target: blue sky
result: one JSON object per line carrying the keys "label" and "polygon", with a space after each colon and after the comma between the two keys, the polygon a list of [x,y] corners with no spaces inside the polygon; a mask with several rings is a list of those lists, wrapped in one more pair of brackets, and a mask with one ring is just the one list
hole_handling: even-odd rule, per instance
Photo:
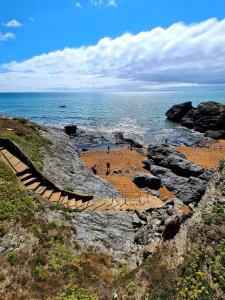
{"label": "blue sky", "polygon": [[[4,78],[0,78],[0,88],[4,89],[5,82],[10,79],[9,74],[13,72],[17,74],[23,72],[36,74],[36,70],[23,65],[27,64],[27,60],[45,53],[50,53],[49,59],[45,63],[45,72],[48,72],[47,65],[51,64],[52,58],[52,53],[66,48],[75,50],[82,46],[96,46],[103,38],[108,37],[114,40],[129,32],[135,39],[129,43],[136,43],[135,35],[140,38],[140,32],[150,32],[159,26],[166,30],[178,22],[183,22],[186,26],[190,26],[194,23],[199,24],[215,17],[216,22],[222,22],[225,16],[225,0],[206,0],[202,1],[194,0],[21,0],[0,0],[0,74],[4,73]],[[135,80],[136,85],[148,79],[149,82],[164,82],[176,83],[176,77],[173,73],[165,79],[161,69],[157,74],[149,76],[145,74],[136,74],[137,65],[133,70],[134,74],[126,77],[125,86],[132,86],[131,80]],[[86,49],[86,58],[80,63],[77,50],[73,54],[66,52],[60,54],[66,62],[64,66],[70,67],[70,58],[73,68],[76,63],[75,73],[79,64],[85,65],[86,73],[82,74],[88,79],[93,75],[90,71],[90,64],[94,65],[94,60],[91,64],[87,56],[90,50]],[[114,75],[112,87],[117,85],[122,86],[120,79],[124,77],[124,71],[120,69],[120,74],[109,74],[109,70],[105,70],[110,63],[110,57],[100,69],[97,75],[98,81],[104,76]],[[211,79],[205,80],[197,80],[198,75],[195,69],[196,82],[190,82],[185,74],[182,83],[213,84],[222,83],[218,73],[214,83]],[[49,69],[49,76],[63,70],[61,64],[56,70]],[[223,52],[222,41],[220,48],[217,41],[214,45],[219,52]],[[61,84],[61,88],[74,88],[70,83]],[[49,88],[58,88],[59,78]],[[221,41],[224,32],[220,30],[217,40]],[[103,45],[98,51],[110,52]],[[206,30],[210,31],[210,26],[224,26],[212,23]],[[110,51],[115,51],[115,46],[110,46]],[[118,48],[125,42],[122,38]],[[128,57],[131,49],[126,48]],[[14,60],[18,64],[9,64]],[[74,87],[81,89],[86,86]],[[87,87],[94,88],[94,84]],[[207,44],[208,49],[213,48]],[[172,58],[168,56],[167,62]],[[118,49],[118,57],[121,54]],[[188,27],[182,29],[187,31]],[[123,53],[124,58],[127,55]],[[89,64],[87,68],[87,59]]]}
{"label": "blue sky", "polygon": [[[107,5],[107,0],[101,5],[95,5],[89,0],[13,0],[0,0],[0,23],[4,24],[12,20],[17,20],[24,25],[19,28],[9,28],[1,26],[0,33],[11,32],[15,34],[15,39],[8,42],[0,42],[0,63],[29,58],[35,55],[60,49],[67,47],[74,47],[93,44],[105,36],[116,37],[126,32],[136,33],[148,30],[157,26],[161,26],[166,27],[178,21],[182,21],[188,23],[201,21],[213,17],[220,19],[225,17],[225,0],[206,0],[202,1],[194,0],[120,0],[116,1],[116,7]],[[82,8],[76,6],[77,2],[81,4]]]}

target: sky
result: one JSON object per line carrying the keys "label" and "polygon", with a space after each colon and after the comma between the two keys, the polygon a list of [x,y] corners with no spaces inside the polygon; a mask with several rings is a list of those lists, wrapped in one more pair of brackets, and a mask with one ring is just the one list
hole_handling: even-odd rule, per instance
{"label": "sky", "polygon": [[211,85],[225,85],[225,0],[206,0],[202,1],[186,0],[18,0],[0,0],[0,92],[29,91],[43,91],[122,90],[152,90],[172,88],[195,87],[203,87]]}

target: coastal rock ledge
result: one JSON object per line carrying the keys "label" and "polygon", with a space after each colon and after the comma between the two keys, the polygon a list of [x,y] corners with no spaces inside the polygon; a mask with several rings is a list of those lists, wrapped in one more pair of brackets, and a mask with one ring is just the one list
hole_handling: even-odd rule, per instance
{"label": "coastal rock ledge", "polygon": [[215,139],[225,139],[225,105],[213,101],[203,102],[203,103],[199,104],[197,108],[193,107],[191,102],[186,102],[181,104],[175,105],[169,109],[166,113],[168,120],[179,123],[188,128],[193,129],[200,132],[205,134],[205,136]]}

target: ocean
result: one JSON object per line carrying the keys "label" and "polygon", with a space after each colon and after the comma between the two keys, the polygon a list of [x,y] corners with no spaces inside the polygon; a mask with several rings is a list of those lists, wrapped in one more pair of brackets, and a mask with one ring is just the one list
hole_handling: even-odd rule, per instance
{"label": "ocean", "polygon": [[134,138],[146,145],[154,141],[162,141],[166,138],[174,142],[182,142],[185,140],[192,140],[199,137],[198,134],[166,120],[165,113],[172,105],[186,101],[192,101],[193,105],[197,105],[203,101],[214,100],[225,104],[225,91],[209,90],[211,91],[166,91],[144,92],[80,93],[0,93],[0,115],[15,117],[25,117],[37,123],[51,126],[61,128],[68,124],[75,123],[81,129],[93,131],[107,135],[120,131],[126,135]]}

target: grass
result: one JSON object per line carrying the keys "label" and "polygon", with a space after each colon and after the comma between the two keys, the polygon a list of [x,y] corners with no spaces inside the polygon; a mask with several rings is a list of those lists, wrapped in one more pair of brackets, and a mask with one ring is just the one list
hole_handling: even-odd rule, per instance
{"label": "grass", "polygon": [[[106,253],[97,252],[93,249],[83,250],[76,240],[76,228],[72,226],[65,226],[55,221],[47,221],[45,216],[48,212],[51,213],[51,209],[47,208],[43,209],[43,205],[37,197],[31,195],[18,184],[16,176],[4,162],[0,161],[0,237],[7,237],[8,231],[17,238],[19,230],[19,239],[25,234],[29,239],[23,247],[19,246],[21,242],[16,243],[13,247],[0,255],[0,262],[1,270],[7,270],[7,275],[2,273],[1,282],[5,280],[12,288],[6,291],[0,289],[0,298],[5,299],[77,299],[88,299],[92,300],[99,299],[101,294],[111,295],[111,285],[112,277],[110,269],[115,265]],[[63,219],[66,212],[58,208],[59,212],[55,211],[56,215],[61,213]],[[22,290],[19,298],[15,291]]]}
{"label": "grass", "polygon": [[224,208],[219,204],[215,204],[212,208],[211,212],[204,215],[204,224],[198,228],[198,233],[193,238],[193,243],[195,246],[190,253],[189,253],[180,269],[179,275],[180,279],[178,283],[177,291],[180,299],[190,300],[191,299],[196,300],[201,299],[205,300],[222,299],[224,298],[225,288],[225,241]]}
{"label": "grass", "polygon": [[44,153],[49,148],[50,142],[45,139],[38,133],[38,126],[32,123],[31,123],[24,119],[8,119],[0,118],[0,137],[11,139],[13,141],[23,150],[40,170],[44,169],[43,168]]}

